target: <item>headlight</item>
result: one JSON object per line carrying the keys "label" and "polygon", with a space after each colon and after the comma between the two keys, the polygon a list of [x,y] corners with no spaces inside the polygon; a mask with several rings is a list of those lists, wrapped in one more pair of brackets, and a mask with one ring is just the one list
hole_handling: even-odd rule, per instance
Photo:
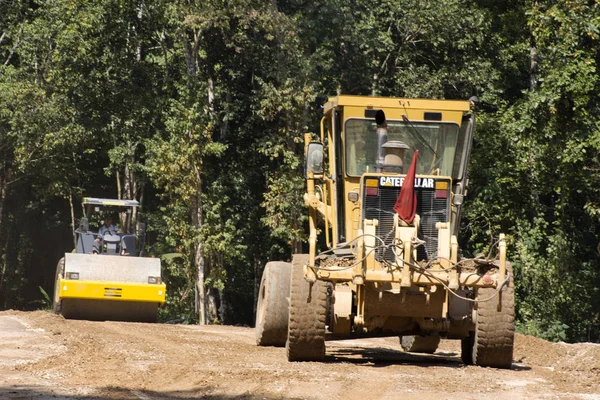
{"label": "headlight", "polygon": [[77,272],[67,272],[66,275],[66,279],[74,280],[78,280],[79,278],[79,273]]}
{"label": "headlight", "polygon": [[148,276],[148,283],[151,284],[160,284],[161,282],[161,277],[154,277],[150,276],[149,278]]}

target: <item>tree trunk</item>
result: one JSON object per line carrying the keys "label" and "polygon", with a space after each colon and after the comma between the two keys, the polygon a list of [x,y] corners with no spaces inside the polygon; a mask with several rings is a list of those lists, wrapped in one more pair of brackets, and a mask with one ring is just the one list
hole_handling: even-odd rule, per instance
{"label": "tree trunk", "polygon": [[[530,91],[533,91],[537,89],[537,69],[539,57],[538,57],[536,41],[532,33],[530,39],[530,63],[529,86]],[[528,152],[527,157],[530,164],[531,168],[528,169],[528,174],[530,178],[532,183],[536,181],[535,170],[533,166],[535,162],[535,157],[534,152]],[[532,185],[532,194],[534,198],[536,203],[539,203],[539,190],[537,189],[537,185]],[[532,6],[537,8],[537,0],[534,0]]]}
{"label": "tree trunk", "polygon": [[130,162],[129,157],[126,158],[128,158],[124,166],[124,174],[123,193],[124,199],[131,199],[131,175],[130,166],[129,168]]}
{"label": "tree trunk", "polygon": [[[199,319],[199,324],[204,325],[208,322],[207,315],[207,292],[204,284],[206,273],[206,267],[202,241],[201,242],[200,231],[203,225],[202,208],[202,159],[197,160],[191,160],[193,169],[195,174],[196,192],[192,200],[191,209],[191,214],[192,224],[196,231],[197,236],[192,246],[193,256],[193,267],[196,272],[196,280],[195,284],[198,295],[197,311]],[[198,65],[198,51],[200,44],[201,34],[197,31],[186,30],[183,38],[185,53],[186,66],[188,78],[188,84],[193,94],[193,86],[197,79]],[[193,132],[188,132],[190,143],[194,142]]]}
{"label": "tree trunk", "polygon": [[196,272],[196,286],[198,294],[198,308],[199,324],[204,326],[207,322],[206,301],[206,289],[204,284],[205,278],[205,258],[204,258],[202,242],[199,233],[203,223],[202,212],[202,198],[201,177],[198,168],[196,168],[197,190],[192,207],[192,223],[198,233],[194,245],[194,265]]}
{"label": "tree trunk", "polygon": [[378,74],[374,72],[371,85],[371,96],[378,96]]}
{"label": "tree trunk", "polygon": [[117,193],[117,199],[122,199],[122,193],[121,186],[120,173],[118,169],[117,168],[116,175]]}
{"label": "tree trunk", "polygon": [[[223,288],[218,290],[218,296],[219,302],[218,313],[217,317],[221,324],[228,324],[229,322],[228,304],[227,295],[225,288]],[[225,276],[231,276],[231,271],[226,267],[223,253],[218,254],[219,268],[225,269]],[[226,286],[225,284],[222,286]]]}
{"label": "tree trunk", "polygon": [[231,97],[231,91],[229,87],[227,89],[225,102],[224,109],[224,119],[220,125],[220,137],[221,141],[225,141],[228,135],[228,125],[230,109]]}
{"label": "tree trunk", "polygon": [[[292,254],[301,254],[302,252],[302,241],[300,240],[294,240],[296,239],[292,240],[291,246]],[[292,228],[295,232],[296,231],[298,227],[298,225],[296,221],[292,221]]]}
{"label": "tree trunk", "polygon": [[215,95],[214,82],[211,76],[207,80],[207,86],[208,106],[209,112],[214,113],[214,103]]}
{"label": "tree trunk", "polygon": [[[145,5],[144,1],[141,1],[139,5],[138,4],[137,16],[140,26],[142,25],[143,12]],[[139,40],[138,45],[136,49],[136,60],[139,62],[143,61],[142,60],[142,42],[143,41]]]}
{"label": "tree trunk", "polygon": [[[4,181],[0,181],[0,233],[4,232],[3,231],[3,221],[4,205],[4,201],[6,197],[6,186]],[[0,257],[2,253],[0,247]]]}
{"label": "tree trunk", "polygon": [[[11,169],[7,168],[0,177],[0,237],[3,237],[6,233],[6,242],[0,244],[0,261],[3,260],[3,255],[6,251],[8,246],[8,236],[9,238],[8,230],[6,226],[4,226],[4,214],[5,210],[4,208],[5,200],[8,194],[8,183],[11,178]],[[7,262],[5,258],[1,266],[0,277],[0,293],[3,293],[2,288],[7,266]],[[0,307],[3,306],[3,302],[1,302],[2,299],[0,297]]]}
{"label": "tree trunk", "polygon": [[194,264],[197,270],[196,282],[196,286],[198,294],[198,315],[200,325],[204,325],[207,323],[206,308],[206,295],[204,283],[205,275],[205,266],[202,248],[202,243],[198,239],[195,245],[194,256]]}
{"label": "tree trunk", "polygon": [[227,295],[225,289],[221,289],[218,291],[219,297],[219,312],[221,324],[226,324],[224,325],[230,324],[230,319],[229,317]]}
{"label": "tree trunk", "polygon": [[[530,66],[529,87],[531,91],[535,90],[537,86],[537,66],[539,58],[537,51],[537,45],[533,33],[530,36]],[[535,9],[538,5],[538,1],[534,0],[532,3],[532,7]]]}
{"label": "tree trunk", "polygon": [[[0,308],[5,309],[6,307],[6,299],[4,287],[4,283],[6,279],[6,275],[8,262],[8,257],[3,257],[5,258],[0,258],[3,262],[0,269]],[[4,242],[0,244],[1,248],[4,252],[6,254],[9,247],[11,232],[10,226],[4,227],[3,231],[7,234]]]}
{"label": "tree trunk", "polygon": [[219,295],[218,291],[214,288],[209,288],[206,290],[207,296],[207,310],[206,314],[208,323],[213,322],[213,323],[219,321],[219,307],[218,303]]}
{"label": "tree trunk", "polygon": [[[132,200],[136,200],[137,182],[136,176],[131,167],[135,161],[135,146],[130,143],[127,144],[128,155],[125,163],[124,170],[124,183],[123,192],[124,199]],[[125,232],[130,232],[131,227],[131,223],[135,216],[134,214],[136,210],[134,209],[131,214],[127,213],[124,217],[124,221],[121,221],[124,228]]]}
{"label": "tree trunk", "polygon": [[[141,208],[143,207],[144,199],[144,194],[145,182],[140,183],[139,192],[139,198],[138,200]],[[139,210],[135,209],[134,210],[134,219],[133,217],[134,223],[134,229],[136,230],[136,234],[139,227],[139,223],[137,214]],[[143,222],[145,221],[140,221]]]}
{"label": "tree trunk", "polygon": [[538,56],[537,49],[535,43],[535,41],[532,37],[531,41],[530,54],[530,74],[529,79],[530,77],[529,87],[531,91],[535,90],[537,86],[537,72]]}
{"label": "tree trunk", "polygon": [[[69,194],[69,201],[71,218],[72,232],[75,232],[76,227],[75,220],[74,210],[73,201],[72,191],[70,191]],[[77,246],[75,234],[73,234],[73,240],[74,248],[78,247]]]}
{"label": "tree trunk", "polygon": [[[122,199],[130,199],[130,178],[129,163],[126,161],[124,168],[123,179],[123,190],[122,195],[123,195]],[[128,232],[128,225],[127,227],[128,219],[128,214],[120,212],[119,214],[120,224],[121,229],[125,232]]]}
{"label": "tree trunk", "polygon": [[255,255],[253,264],[254,270],[254,279],[253,310],[253,314],[256,315],[256,310],[259,293],[261,280],[262,276],[261,269],[261,262],[258,256]]}
{"label": "tree trunk", "polygon": [[3,226],[4,208],[4,204],[6,197],[8,194],[8,187],[10,182],[12,178],[12,169],[9,167],[7,167],[0,176],[0,234],[2,231]]}

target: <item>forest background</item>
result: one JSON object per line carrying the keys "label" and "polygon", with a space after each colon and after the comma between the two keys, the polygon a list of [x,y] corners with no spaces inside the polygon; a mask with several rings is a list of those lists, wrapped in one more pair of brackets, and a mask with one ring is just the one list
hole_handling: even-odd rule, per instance
{"label": "forest background", "polygon": [[162,257],[169,292],[161,319],[199,322],[193,307],[196,290],[204,300],[199,323],[252,324],[257,287],[264,264],[270,260],[287,260],[305,245],[304,181],[302,177],[302,133],[317,132],[323,104],[329,95],[350,94],[457,99],[478,96],[481,101],[470,172],[470,186],[459,240],[466,256],[484,252],[501,231],[510,235],[509,253],[515,269],[518,330],[552,340],[600,341],[600,260],[597,248],[600,237],[600,80],[597,69],[600,58],[600,5],[598,1],[390,0],[213,0],[191,1],[143,0],[0,0],[0,309],[33,309],[48,306],[42,291],[52,294],[56,262],[73,247],[72,229],[81,215],[82,196],[136,199],[142,203],[142,217],[148,223],[151,254]]}

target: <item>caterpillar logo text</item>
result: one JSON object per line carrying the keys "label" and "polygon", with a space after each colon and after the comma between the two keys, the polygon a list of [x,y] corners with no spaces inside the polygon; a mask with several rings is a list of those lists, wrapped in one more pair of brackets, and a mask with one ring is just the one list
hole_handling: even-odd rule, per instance
{"label": "caterpillar logo text", "polygon": [[[381,176],[380,179],[380,186],[387,186],[402,187],[405,177],[389,177]],[[430,178],[419,178],[415,178],[414,187],[417,188],[427,188],[434,189],[434,179]]]}

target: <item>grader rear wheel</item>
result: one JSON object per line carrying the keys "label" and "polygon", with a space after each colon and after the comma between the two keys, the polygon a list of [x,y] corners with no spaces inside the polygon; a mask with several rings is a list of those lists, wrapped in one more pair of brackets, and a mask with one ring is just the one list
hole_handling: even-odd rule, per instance
{"label": "grader rear wheel", "polygon": [[[514,292],[512,266],[507,262],[507,270],[510,276],[507,288],[499,293],[500,299],[494,296],[493,300],[478,302],[476,312],[475,331],[468,337],[462,340],[462,353],[461,357],[466,364],[473,364],[484,367],[511,368],[512,362],[514,339]],[[484,300],[495,295],[496,288],[478,288],[476,299]]]}
{"label": "grader rear wheel", "polygon": [[309,256],[305,254],[297,254],[293,256],[292,267],[288,337],[286,345],[288,361],[322,361],[325,356],[325,333],[327,288],[324,282],[320,281],[310,284],[304,279],[303,268],[309,261]]}
{"label": "grader rear wheel", "polygon": [[435,353],[440,342],[440,336],[400,336],[400,343],[403,350],[407,352],[420,353],[431,354]]}
{"label": "grader rear wheel", "polygon": [[290,291],[290,287],[292,264],[284,262],[270,262],[266,264],[262,277],[258,299],[255,328],[256,342],[258,346],[272,346],[281,347],[285,346],[288,332],[289,312],[289,305],[288,298]]}

